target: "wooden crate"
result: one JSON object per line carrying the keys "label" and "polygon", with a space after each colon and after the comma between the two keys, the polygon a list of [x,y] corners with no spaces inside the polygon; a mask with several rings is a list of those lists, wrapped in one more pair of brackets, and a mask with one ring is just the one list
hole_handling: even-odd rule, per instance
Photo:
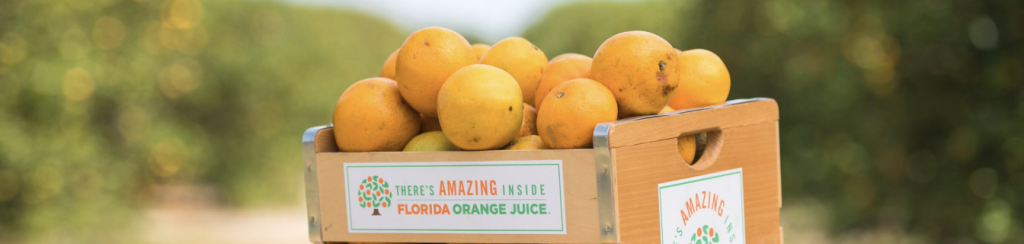
{"label": "wooden crate", "polygon": [[[507,151],[409,152],[338,152],[330,126],[310,127],[303,136],[306,194],[310,240],[315,243],[347,242],[488,243],[644,243],[673,242],[662,238],[666,223],[679,223],[688,210],[691,218],[723,218],[730,226],[719,227],[717,236],[725,237],[719,243],[730,243],[729,237],[745,234],[745,243],[781,243],[782,231],[779,225],[779,210],[781,204],[780,166],[777,104],[773,99],[757,98],[730,101],[722,105],[674,112],[669,114],[642,117],[601,124],[594,131],[594,149]],[[351,192],[364,192],[347,188],[346,169],[355,170],[354,165],[374,165],[380,163],[447,162],[490,162],[494,161],[537,162],[532,160],[553,160],[562,164],[558,167],[562,208],[558,214],[563,215],[562,232],[518,234],[492,233],[434,233],[432,228],[423,233],[394,233],[412,229],[386,230],[371,233],[351,232],[349,215],[370,216],[369,209],[350,209],[346,199],[353,199]],[[740,216],[726,218],[717,208],[733,210],[737,205],[717,200],[717,196],[704,198],[665,192],[695,192],[701,188],[678,188],[674,186],[696,182],[664,183],[731,172],[742,168],[741,174],[723,174],[742,180],[742,184],[716,183],[708,187],[739,187]],[[676,140],[679,135],[708,132],[708,145],[699,161],[692,165],[685,164],[677,152]],[[686,243],[703,230],[677,226],[675,237]],[[711,209],[711,213],[694,211],[676,202],[662,206],[661,202],[681,197],[697,201],[697,211]],[[352,176],[356,182],[365,176]],[[556,192],[553,187],[549,184],[548,192]],[[409,220],[401,224],[417,225]],[[743,243],[736,238],[731,243]],[[468,219],[479,216],[460,216]],[[731,230],[744,230],[738,234]]]}

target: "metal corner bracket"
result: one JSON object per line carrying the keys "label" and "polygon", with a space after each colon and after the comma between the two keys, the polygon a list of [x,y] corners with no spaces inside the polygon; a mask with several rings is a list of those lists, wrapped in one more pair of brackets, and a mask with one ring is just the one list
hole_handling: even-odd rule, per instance
{"label": "metal corner bracket", "polygon": [[600,240],[605,243],[617,243],[616,236],[615,206],[613,186],[613,172],[610,155],[609,133],[612,123],[601,123],[596,126],[593,137],[594,143],[595,162],[598,196],[597,195],[598,204],[600,236]]}
{"label": "metal corner bracket", "polygon": [[316,152],[315,145],[316,135],[320,130],[331,127],[331,125],[311,127],[304,132],[302,138],[302,151],[304,164],[304,168],[305,197],[307,209],[307,219],[309,236],[311,243],[322,243],[320,206],[317,173]]}

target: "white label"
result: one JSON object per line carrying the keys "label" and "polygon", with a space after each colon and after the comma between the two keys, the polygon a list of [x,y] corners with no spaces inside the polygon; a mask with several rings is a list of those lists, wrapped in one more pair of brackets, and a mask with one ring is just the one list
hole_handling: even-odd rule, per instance
{"label": "white label", "polygon": [[662,243],[687,244],[745,243],[744,209],[742,168],[741,168],[670,182],[658,184]]}
{"label": "white label", "polygon": [[345,163],[349,229],[349,233],[452,233],[475,234],[566,234],[561,160],[533,160],[528,161],[439,162],[421,163]]}

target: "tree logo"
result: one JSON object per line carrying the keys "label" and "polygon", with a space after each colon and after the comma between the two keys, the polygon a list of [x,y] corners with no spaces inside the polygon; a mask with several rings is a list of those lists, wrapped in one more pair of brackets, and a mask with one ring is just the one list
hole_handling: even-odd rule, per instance
{"label": "tree logo", "polygon": [[[690,243],[693,244],[710,244],[719,243],[720,239],[721,233],[716,233],[714,229],[708,226],[710,225],[703,225],[702,227],[698,227],[695,233],[691,234]],[[676,229],[677,237],[683,235],[683,231],[678,226]]]}
{"label": "tree logo", "polygon": [[372,216],[379,216],[381,215],[378,208],[387,208],[391,206],[391,200],[392,194],[390,191],[388,182],[375,175],[363,180],[359,187],[358,196],[359,206],[363,208],[374,208]]}
{"label": "tree logo", "polygon": [[[685,224],[681,227],[675,227],[675,233],[672,237],[672,244],[706,244],[729,243],[734,243],[737,238],[737,234],[733,232],[734,227],[733,223],[727,215],[720,226],[714,223],[715,221],[709,221],[705,218],[697,223]],[[696,231],[691,234],[688,230],[693,230],[693,225],[697,225]],[[715,215],[705,216],[708,217],[712,217]],[[684,241],[688,238],[689,242]],[[717,229],[714,227],[723,227]]]}

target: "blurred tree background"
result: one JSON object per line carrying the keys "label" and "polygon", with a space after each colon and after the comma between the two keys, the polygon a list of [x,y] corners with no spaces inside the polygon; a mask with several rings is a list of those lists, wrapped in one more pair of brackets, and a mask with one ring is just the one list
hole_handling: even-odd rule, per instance
{"label": "blurred tree background", "polygon": [[[812,215],[823,220],[829,234],[838,235],[873,229],[894,229],[926,243],[1023,243],[1024,181],[1024,58],[1024,3],[1017,1],[839,1],[783,0],[761,1],[722,0],[714,1],[617,2],[568,4],[552,11],[523,34],[547,53],[573,52],[592,55],[603,40],[619,32],[638,29],[657,33],[681,50],[704,48],[719,54],[732,74],[732,98],[771,97],[779,101],[784,219]],[[816,211],[786,211],[787,205],[820,210]],[[815,226],[792,226],[785,232],[798,231]],[[880,241],[885,244],[907,241],[898,238]]]}
{"label": "blurred tree background", "polygon": [[217,192],[217,201],[234,206],[292,204],[301,198],[302,180],[299,135],[308,127],[329,123],[334,103],[348,85],[362,78],[376,76],[387,55],[400,45],[406,35],[389,23],[362,13],[288,5],[269,1],[122,0],[0,1],[0,218],[0,243],[134,242],[128,230],[138,212],[170,185],[209,185]]}
{"label": "blurred tree background", "polygon": [[[128,0],[0,0],[0,243],[135,242],[129,231],[140,210],[151,206],[168,187],[184,185],[209,186],[220,204],[238,207],[293,204],[302,198],[299,135],[305,128],[329,123],[335,101],[350,83],[377,75],[381,64],[412,30],[402,30],[377,17],[357,12],[268,1]],[[569,51],[591,56],[604,39],[622,31],[644,30],[659,34],[680,50],[704,48],[720,55],[732,73],[732,98],[771,97],[779,101],[784,205],[783,214],[787,234],[824,226],[827,236],[857,236],[882,231],[910,237],[847,238],[860,241],[942,243],[1024,243],[1024,59],[1024,4],[1017,1],[909,1],[720,0],[708,1],[572,2],[547,12],[522,34],[552,57]]]}

